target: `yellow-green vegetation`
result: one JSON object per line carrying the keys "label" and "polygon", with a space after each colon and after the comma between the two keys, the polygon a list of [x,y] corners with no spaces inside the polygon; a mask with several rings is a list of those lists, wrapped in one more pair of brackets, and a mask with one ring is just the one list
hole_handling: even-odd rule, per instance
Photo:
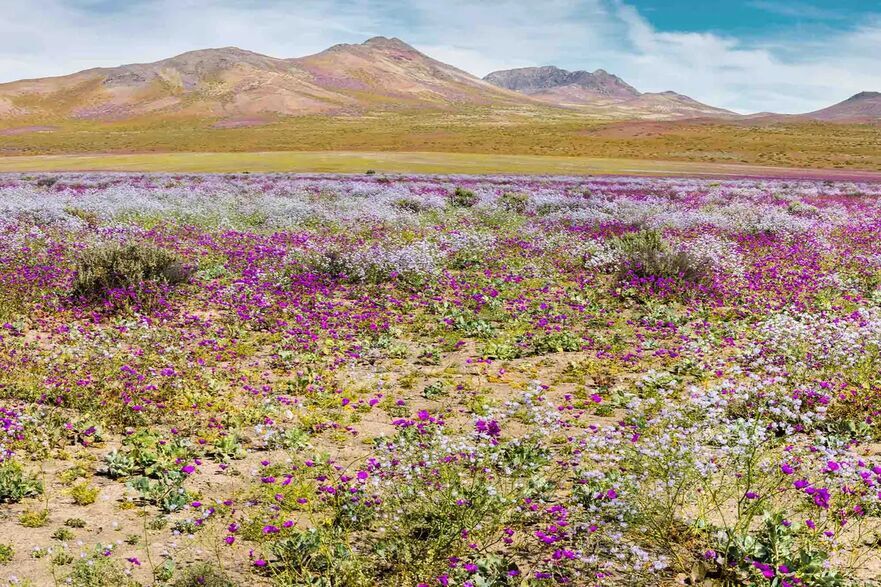
{"label": "yellow-green vegetation", "polygon": [[[370,170],[387,173],[498,174],[543,174],[566,175],[616,174],[639,175],[776,176],[809,175],[812,170],[754,165],[675,161],[521,155],[495,155],[471,153],[390,152],[271,152],[227,153],[160,153],[32,156],[0,158],[0,172],[114,171],[204,173],[326,172],[331,173],[363,173]],[[874,176],[872,171],[840,171],[849,177],[864,175],[869,179]],[[816,175],[825,177],[835,172],[829,170],[819,170]]]}
{"label": "yellow-green vegetation", "polygon": [[70,491],[74,502],[78,505],[89,505],[95,503],[96,500],[99,493],[99,489],[90,485],[84,481],[73,486]]}
{"label": "yellow-green vegetation", "polygon": [[303,116],[279,119],[263,125],[234,128],[216,128],[217,120],[185,117],[115,121],[20,119],[0,123],[3,155],[47,155],[103,153],[319,151],[468,153],[651,160],[825,168],[881,170],[881,126],[869,124],[836,124],[816,122],[717,122],[699,121],[660,122],[646,121],[609,122],[553,110],[497,111],[473,109],[465,112],[398,112],[352,117]]}
{"label": "yellow-green vegetation", "polygon": [[11,545],[5,544],[0,544],[0,564],[4,565],[9,563],[13,559],[14,553],[14,549]]}
{"label": "yellow-green vegetation", "polygon": [[19,518],[19,523],[26,528],[39,528],[47,524],[49,513],[47,509],[30,510],[30,509],[23,512]]}

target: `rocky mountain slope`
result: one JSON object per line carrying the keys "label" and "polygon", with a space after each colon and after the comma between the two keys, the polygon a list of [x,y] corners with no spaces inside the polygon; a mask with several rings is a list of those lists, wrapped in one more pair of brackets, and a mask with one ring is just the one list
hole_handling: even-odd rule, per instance
{"label": "rocky mountain slope", "polygon": [[583,71],[568,71],[552,66],[544,66],[497,71],[487,75],[484,80],[497,86],[519,92],[547,103],[563,107],[581,109],[615,118],[658,119],[694,118],[701,117],[730,118],[738,116],[730,111],[706,105],[686,96],[673,92],[643,93],[616,76],[600,69],[593,72]]}
{"label": "rocky mountain slope", "polygon": [[564,88],[578,89],[594,97],[617,98],[626,99],[639,96],[640,92],[618,77],[600,69],[594,72],[580,71],[571,72],[552,66],[544,66],[498,71],[487,75],[484,80],[497,86],[527,94],[540,96]]}

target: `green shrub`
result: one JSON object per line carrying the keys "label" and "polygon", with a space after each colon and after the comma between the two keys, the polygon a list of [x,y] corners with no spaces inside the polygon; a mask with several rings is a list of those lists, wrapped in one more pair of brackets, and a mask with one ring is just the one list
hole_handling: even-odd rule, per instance
{"label": "green shrub", "polygon": [[53,532],[51,538],[61,541],[66,541],[70,540],[74,538],[74,534],[69,528],[65,527],[60,527]]}
{"label": "green shrub", "polygon": [[72,498],[77,505],[89,505],[95,502],[99,493],[99,489],[91,486],[88,483],[82,482],[73,486],[70,491]]}
{"label": "green shrub", "polygon": [[63,210],[68,214],[77,218],[78,218],[84,222],[90,227],[95,228],[100,222],[100,216],[95,212],[75,207],[67,207]]}
{"label": "green shrub", "polygon": [[172,254],[166,250],[147,245],[133,244],[124,246],[118,245],[110,245],[87,250],[76,264],[72,293],[74,297],[92,299],[103,299],[113,290],[134,288],[138,289],[145,283],[176,285],[188,280],[191,272]]}
{"label": "green shrub", "polygon": [[634,232],[626,233],[611,240],[611,244],[623,253],[628,255],[633,254],[646,254],[652,252],[660,252],[667,251],[667,247],[663,240],[662,235],[656,230],[648,229]]}
{"label": "green shrub", "polygon": [[279,585],[313,585],[317,587],[329,587],[333,585],[345,585],[358,586],[371,584],[365,577],[356,551],[352,550],[342,535],[342,531],[336,528],[320,528],[300,531],[271,544],[270,550],[277,560],[273,572]]}
{"label": "green shrub", "polygon": [[352,263],[350,256],[346,255],[340,248],[334,247],[330,247],[323,250],[313,251],[306,255],[303,261],[306,269],[313,274],[322,275],[335,278],[354,274],[356,270]]}
{"label": "green shrub", "polygon": [[685,252],[670,250],[659,233],[654,230],[644,230],[616,237],[612,244],[621,252],[622,257],[618,267],[618,282],[624,282],[635,278],[651,280],[672,280],[679,285],[693,285],[706,283],[709,277],[708,268],[697,259]]}
{"label": "green shrub", "polygon": [[568,331],[554,332],[536,337],[533,342],[533,348],[536,354],[540,355],[544,354],[566,352],[576,352],[581,350],[584,343],[582,339]]}
{"label": "green shrub", "polygon": [[428,207],[422,202],[416,199],[410,198],[401,198],[394,201],[393,206],[404,211],[412,213],[419,213],[428,209]]}
{"label": "green shrub", "polygon": [[14,550],[12,546],[7,544],[0,543],[0,565],[5,565],[12,561],[14,554]]}
{"label": "green shrub", "polygon": [[33,497],[42,494],[43,490],[42,483],[34,477],[25,474],[20,464],[14,461],[5,461],[0,466],[0,502],[5,502],[16,503],[27,497]]}
{"label": "green shrub", "polygon": [[522,214],[527,210],[529,202],[529,195],[517,192],[506,192],[500,196],[498,203],[501,208],[510,212]]}
{"label": "green shrub", "polygon": [[235,585],[221,569],[216,568],[216,566],[208,563],[200,563],[192,566],[186,569],[178,579],[173,583],[174,587],[236,587]]}
{"label": "green shrub", "polygon": [[41,509],[39,510],[26,510],[19,518],[19,523],[23,526],[29,528],[36,528],[43,527],[48,521],[49,513],[47,509]]}
{"label": "green shrub", "polygon": [[75,558],[66,550],[59,550],[51,560],[51,564],[54,566],[63,566],[68,565],[74,562]]}
{"label": "green shrub", "polygon": [[547,216],[555,213],[572,211],[581,208],[582,204],[573,200],[574,201],[562,202],[548,202],[540,204],[536,207],[536,213],[540,216]]}
{"label": "green shrub", "polygon": [[516,359],[522,357],[522,350],[518,347],[507,342],[490,341],[483,347],[482,356],[485,358],[500,360],[504,361]]}
{"label": "green shrub", "polygon": [[795,576],[799,577],[805,585],[833,587],[853,584],[837,571],[828,567],[830,555],[825,545],[820,541],[801,523],[784,522],[785,516],[779,513],[765,513],[761,525],[751,529],[746,529],[739,533],[720,531],[715,535],[714,552],[718,554],[713,560],[704,562],[705,566],[718,565],[717,573],[733,584],[759,584],[764,577],[762,570],[778,569],[783,565]]}
{"label": "green shrub", "polygon": [[133,581],[127,577],[116,561],[101,555],[97,555],[89,558],[83,558],[76,561],[73,565],[72,572],[65,578],[65,584],[75,587],[125,587],[135,585]]}
{"label": "green shrub", "polygon": [[423,397],[427,399],[431,399],[439,396],[446,395],[445,387],[443,381],[438,381],[426,386],[423,391]]}
{"label": "green shrub", "polygon": [[464,208],[470,208],[477,204],[478,198],[474,192],[460,187],[457,187],[453,193],[449,197],[449,202],[453,207]]}

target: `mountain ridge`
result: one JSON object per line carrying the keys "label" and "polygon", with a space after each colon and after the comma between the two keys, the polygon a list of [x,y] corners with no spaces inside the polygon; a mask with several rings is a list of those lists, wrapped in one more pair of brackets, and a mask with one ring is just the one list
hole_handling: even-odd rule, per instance
{"label": "mountain ridge", "polygon": [[671,91],[651,93],[643,93],[620,78],[600,68],[592,72],[584,70],[570,71],[553,66],[540,66],[496,71],[485,76],[484,80],[504,88],[514,90],[554,105],[575,108],[595,108],[602,106],[625,117],[630,116],[646,118],[687,118],[710,117],[731,118],[739,116],[731,111],[703,104],[692,98]]}
{"label": "mountain ridge", "polygon": [[277,58],[234,47],[190,51],[160,61],[90,69],[68,75],[0,84],[0,116],[38,116],[81,119],[114,119],[153,115],[193,115],[223,118],[235,117],[351,114],[379,109],[422,107],[441,109],[464,103],[489,105],[532,104],[533,100],[491,85],[468,73],[428,57],[399,39],[375,37],[361,44],[339,44],[315,54],[297,58]]}
{"label": "mountain ridge", "polygon": [[[77,120],[105,121],[190,116],[215,119],[230,127],[264,123],[279,116],[363,116],[382,111],[422,110],[459,112],[476,108],[493,110],[495,119],[507,112],[556,116],[555,112],[603,120],[756,119],[712,106],[675,92],[642,92],[605,69],[568,71],[551,65],[495,71],[482,78],[430,57],[396,37],[373,37],[360,44],[338,44],[311,55],[289,58],[273,57],[233,46],[192,50],[159,61],[89,69],[62,76],[30,79],[0,84],[0,121],[21,120],[42,124],[46,121]],[[810,113],[791,117],[839,122],[881,120],[881,92],[861,92],[838,104]]]}

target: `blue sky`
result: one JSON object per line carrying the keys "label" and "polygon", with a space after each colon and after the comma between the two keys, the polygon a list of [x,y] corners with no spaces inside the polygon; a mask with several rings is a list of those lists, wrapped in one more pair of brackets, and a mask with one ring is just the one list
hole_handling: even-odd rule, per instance
{"label": "blue sky", "polygon": [[743,112],[805,112],[837,102],[863,90],[881,90],[881,72],[876,55],[881,53],[881,0],[703,0],[43,0],[0,0],[0,81],[69,73],[86,68],[156,60],[194,49],[233,45],[283,58],[313,53],[340,42],[360,42],[374,35],[397,36],[434,57],[481,76],[495,69],[550,64],[572,69],[607,69],[643,91],[675,90],[705,102]]}
{"label": "blue sky", "polygon": [[630,3],[640,10],[654,25],[663,30],[706,31],[760,38],[764,35],[785,31],[789,29],[802,30],[833,28],[843,29],[864,15],[871,14],[873,3],[876,11],[881,10],[881,5],[868,0],[840,0],[833,2],[828,1],[792,0],[699,1],[687,0],[636,0]]}

